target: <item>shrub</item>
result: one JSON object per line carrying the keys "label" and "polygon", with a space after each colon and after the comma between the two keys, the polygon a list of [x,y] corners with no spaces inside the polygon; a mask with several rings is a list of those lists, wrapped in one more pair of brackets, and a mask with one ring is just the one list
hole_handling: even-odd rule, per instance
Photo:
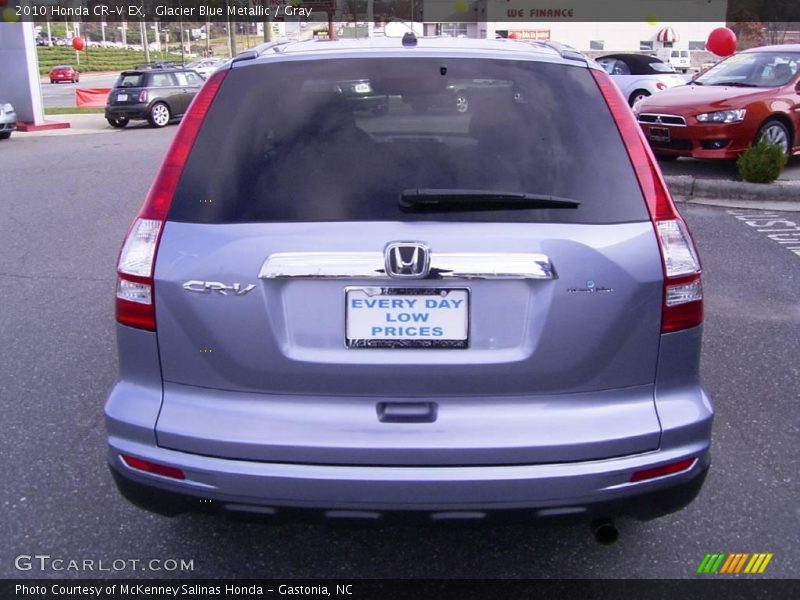
{"label": "shrub", "polygon": [[778,145],[768,143],[760,140],[737,159],[737,167],[739,175],[743,180],[758,183],[769,183],[777,179],[787,162],[787,156]]}

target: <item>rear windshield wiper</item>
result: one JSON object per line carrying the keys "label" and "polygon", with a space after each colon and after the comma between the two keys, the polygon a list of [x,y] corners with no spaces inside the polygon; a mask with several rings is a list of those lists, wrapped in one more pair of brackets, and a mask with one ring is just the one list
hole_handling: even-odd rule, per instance
{"label": "rear windshield wiper", "polygon": [[428,212],[497,210],[520,209],[573,209],[580,207],[580,202],[565,198],[550,195],[483,190],[463,189],[407,189],[400,194],[399,205],[404,212]]}
{"label": "rear windshield wiper", "polygon": [[689,80],[691,81],[687,82],[687,85],[696,85],[700,86],[704,85],[703,83],[696,80]]}
{"label": "rear windshield wiper", "polygon": [[717,86],[722,86],[743,87],[760,87],[754,84],[744,82],[736,81],[730,81],[726,82],[722,82],[711,84]]}

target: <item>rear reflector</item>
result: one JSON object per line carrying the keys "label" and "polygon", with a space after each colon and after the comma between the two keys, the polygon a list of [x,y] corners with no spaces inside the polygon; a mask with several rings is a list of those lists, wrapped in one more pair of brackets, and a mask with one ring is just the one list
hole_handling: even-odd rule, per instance
{"label": "rear reflector", "polygon": [[688,229],[675,208],[650,147],[628,105],[616,86],[604,71],[592,69],[593,76],[606,101],[615,121],[637,177],[657,235],[664,273],[664,284],[661,333],[669,333],[697,326],[703,322],[703,307],[700,262]]}
{"label": "rear reflector", "polygon": [[157,249],[171,203],[173,195],[206,113],[228,70],[222,70],[215,73],[203,86],[194,99],[182,121],[145,201],[127,235],[121,250],[117,267],[118,277],[116,293],[116,317],[118,322],[124,325],[152,331],[156,331],[153,278]]}
{"label": "rear reflector", "polygon": [[184,472],[180,469],[154,463],[127,455],[121,455],[122,461],[128,466],[134,469],[175,479],[184,480],[185,476]]}
{"label": "rear reflector", "polygon": [[634,472],[630,479],[630,482],[636,482],[653,479],[660,477],[677,473],[688,470],[696,463],[696,458],[689,458],[673,463],[654,468]]}

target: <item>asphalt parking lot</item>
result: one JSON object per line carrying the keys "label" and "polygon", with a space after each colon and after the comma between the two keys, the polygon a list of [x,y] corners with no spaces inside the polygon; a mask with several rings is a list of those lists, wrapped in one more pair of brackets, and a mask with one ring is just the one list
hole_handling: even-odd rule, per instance
{"label": "asphalt parking lot", "polygon": [[[195,515],[167,519],[142,512],[119,498],[107,470],[102,407],[116,368],[113,328],[114,265],[124,232],[140,204],[176,127],[158,130],[138,128],[75,136],[29,137],[20,134],[0,146],[4,215],[0,222],[0,323],[3,359],[0,363],[0,391],[4,428],[0,450],[0,540],[0,577],[336,577],[533,578],[540,577],[691,578],[706,552],[769,552],[775,555],[763,578],[795,577],[800,569],[800,487],[798,473],[800,350],[800,257],[744,219],[762,214],[757,211],[734,213],[724,208],[684,205],[683,210],[699,246],[705,268],[706,322],[702,368],[705,383],[716,405],[712,469],[700,497],[683,512],[649,523],[620,523],[621,541],[610,547],[596,545],[586,526],[540,528],[525,524],[492,527],[435,527],[408,525],[372,528],[342,528],[310,523],[271,525],[235,522]],[[193,571],[17,571],[14,558],[22,554],[46,554],[68,560],[181,559],[193,561]],[[799,223],[798,213],[778,216]]]}

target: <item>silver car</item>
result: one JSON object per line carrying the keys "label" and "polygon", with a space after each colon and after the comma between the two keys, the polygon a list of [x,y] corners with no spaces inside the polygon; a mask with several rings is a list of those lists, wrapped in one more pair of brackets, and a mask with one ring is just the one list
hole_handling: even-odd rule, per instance
{"label": "silver car", "polygon": [[13,106],[9,103],[4,103],[0,102],[0,140],[5,140],[10,138],[13,131],[16,131],[17,115]]}
{"label": "silver car", "polygon": [[[270,515],[301,507],[333,517],[377,519],[399,510],[442,519],[480,519],[515,509],[529,518],[576,518],[595,523],[599,541],[614,540],[613,517],[651,518],[680,509],[696,497],[708,468],[713,409],[698,374],[703,311],[700,263],[693,243],[623,97],[603,70],[580,54],[554,45],[465,39],[419,39],[406,37],[264,45],[209,78],[185,117],[140,213],[135,218],[119,255],[116,309],[120,372],[106,405],[110,465],[121,492],[136,504],[164,514],[203,509]],[[465,114],[441,101],[424,112],[413,111],[413,98],[448,94],[450,81],[483,82]],[[357,81],[388,100],[386,111],[360,111],[340,83]]]}
{"label": "silver car", "polygon": [[220,58],[206,58],[186,65],[186,68],[193,70],[201,75],[204,79],[208,79],[213,72],[222,67],[229,62]]}

